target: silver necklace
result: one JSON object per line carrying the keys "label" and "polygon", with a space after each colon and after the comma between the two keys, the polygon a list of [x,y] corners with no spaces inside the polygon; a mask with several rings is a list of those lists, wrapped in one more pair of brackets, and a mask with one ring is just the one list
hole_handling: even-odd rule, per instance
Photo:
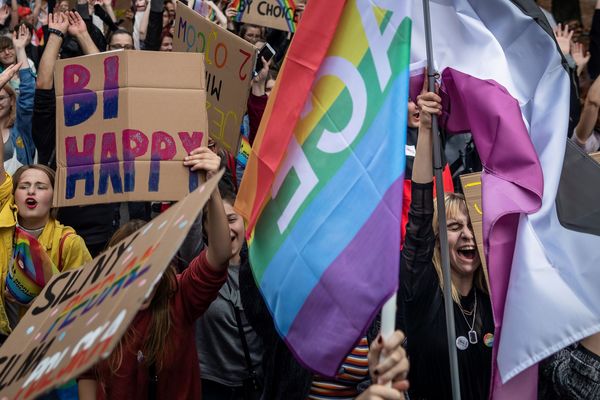
{"label": "silver necklace", "polygon": [[468,340],[466,337],[462,336],[457,337],[456,341],[456,345],[458,349],[463,350],[467,349],[470,344],[478,344],[478,337],[476,332],[474,329],[476,315],[477,305],[477,296],[475,288],[474,302],[473,315],[473,319],[471,325],[465,315],[465,313],[461,305],[459,303],[459,308],[464,319],[466,323],[469,328],[468,335]]}

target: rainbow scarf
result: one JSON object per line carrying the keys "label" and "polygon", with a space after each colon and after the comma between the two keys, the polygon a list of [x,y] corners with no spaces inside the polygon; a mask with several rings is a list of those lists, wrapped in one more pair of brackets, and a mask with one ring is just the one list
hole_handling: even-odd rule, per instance
{"label": "rainbow scarf", "polygon": [[12,262],[9,268],[6,280],[6,286],[10,293],[16,301],[22,304],[28,304],[40,293],[42,289],[52,276],[59,272],[38,240],[17,226],[14,233],[14,249]]}
{"label": "rainbow scarf", "polygon": [[311,3],[304,13],[302,26],[297,32],[266,108],[248,163],[235,206],[248,222],[249,252],[253,273],[281,335],[296,356],[305,366],[322,375],[332,376],[387,299],[397,290],[408,89],[410,38],[409,2],[387,2],[394,10],[382,9],[378,0],[332,0]]}

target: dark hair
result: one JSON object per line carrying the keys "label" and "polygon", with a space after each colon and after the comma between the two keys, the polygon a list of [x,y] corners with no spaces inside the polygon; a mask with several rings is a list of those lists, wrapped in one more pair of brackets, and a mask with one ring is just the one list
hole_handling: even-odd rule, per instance
{"label": "dark hair", "polygon": [[[26,171],[32,169],[43,171],[48,177],[53,190],[54,189],[55,183],[55,171],[49,167],[45,165],[39,164],[32,164],[30,165],[25,165],[18,168],[12,176],[12,192],[14,196],[14,192],[15,193],[22,175]],[[57,219],[58,208],[50,208],[50,218]]]}
{"label": "dark hair", "polygon": [[123,28],[118,28],[110,33],[107,38],[107,43],[109,46],[112,40],[113,36],[118,35],[126,35],[130,37],[132,41],[133,44],[134,42],[134,41],[132,33],[127,30]]}
{"label": "dark hair", "polygon": [[14,28],[14,32],[18,32],[21,25],[25,25],[27,27],[31,34],[33,36],[35,29],[33,25],[25,20],[21,20]]}
{"label": "dark hair", "polygon": [[260,26],[252,24],[244,23],[240,28],[239,35],[242,39],[244,37],[248,29],[253,28],[259,29],[261,33],[261,39],[264,39],[264,29]]}
{"label": "dark hair", "polygon": [[5,50],[7,48],[14,48],[14,46],[11,38],[10,38],[6,36],[0,36],[0,52]]}

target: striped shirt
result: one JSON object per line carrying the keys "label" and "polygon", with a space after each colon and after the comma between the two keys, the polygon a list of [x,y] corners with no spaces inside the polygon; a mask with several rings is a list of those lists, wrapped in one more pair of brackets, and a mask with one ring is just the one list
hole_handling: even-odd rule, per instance
{"label": "striped shirt", "polygon": [[317,375],[314,377],[308,397],[309,400],[352,399],[359,395],[358,385],[369,378],[367,354],[368,354],[368,342],[366,337],[363,337],[358,344],[347,357],[340,368],[340,372],[335,379],[327,378]]}

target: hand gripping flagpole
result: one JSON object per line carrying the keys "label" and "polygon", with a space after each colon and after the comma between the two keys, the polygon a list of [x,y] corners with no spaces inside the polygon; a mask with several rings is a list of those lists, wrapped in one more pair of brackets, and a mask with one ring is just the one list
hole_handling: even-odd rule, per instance
{"label": "hand gripping flagpole", "polygon": [[[438,215],[440,248],[443,276],[443,288],[447,334],[448,347],[450,366],[453,400],[461,400],[456,343],[456,337],[452,291],[449,258],[446,213],[442,172],[443,168],[442,161],[442,148],[437,116],[432,114],[433,159],[433,166],[436,184],[436,192]],[[426,39],[428,82],[428,89],[431,93],[435,91],[435,81],[436,75],[433,58],[432,39],[429,0],[423,0],[424,23]]]}

